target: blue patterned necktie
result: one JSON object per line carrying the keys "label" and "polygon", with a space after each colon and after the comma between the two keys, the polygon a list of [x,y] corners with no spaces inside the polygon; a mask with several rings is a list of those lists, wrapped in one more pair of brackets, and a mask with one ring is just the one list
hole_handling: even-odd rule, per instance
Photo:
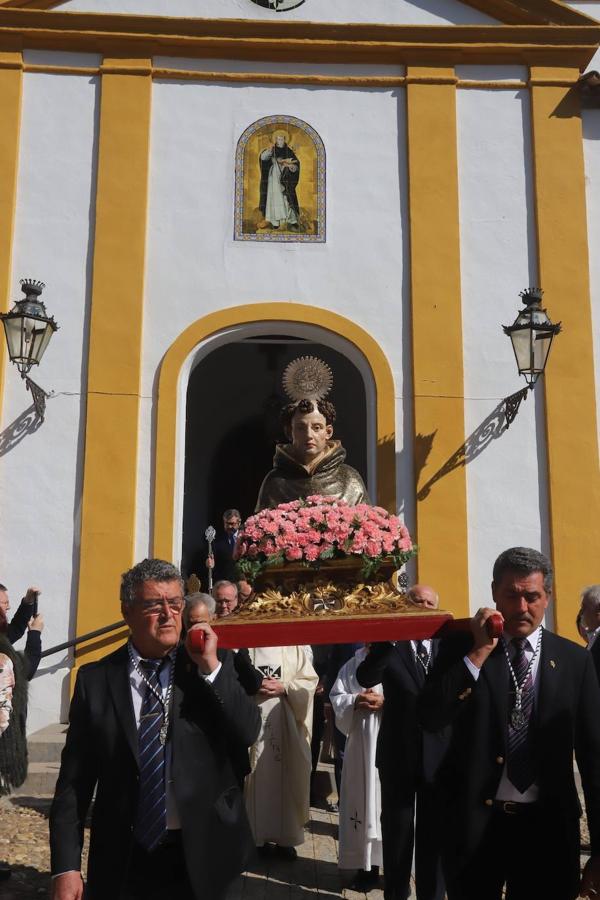
{"label": "blue patterned necktie", "polygon": [[153,850],[164,836],[166,827],[165,747],[160,740],[160,734],[164,721],[164,708],[157,696],[162,696],[159,674],[165,660],[140,660],[140,666],[153,690],[147,684],[141,707],[138,734],[139,765],[140,773],[138,810],[134,830],[134,836],[138,843],[147,851]]}
{"label": "blue patterned necktie", "polygon": [[[524,721],[520,727],[514,727],[509,713],[508,733],[507,775],[512,784],[523,794],[535,780],[535,768],[533,755],[531,730],[534,695],[532,671],[530,671],[522,688],[521,709]],[[512,665],[517,682],[520,686],[527,672],[528,664],[525,649],[529,644],[527,638],[516,638],[511,641],[515,651]]]}

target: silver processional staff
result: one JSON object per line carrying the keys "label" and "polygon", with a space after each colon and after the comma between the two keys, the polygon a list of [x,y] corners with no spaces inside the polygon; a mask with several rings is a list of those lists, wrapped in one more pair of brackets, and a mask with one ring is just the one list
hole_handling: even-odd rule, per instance
{"label": "silver processional staff", "polygon": [[211,525],[207,527],[205,534],[205,538],[208,544],[207,566],[208,572],[208,593],[212,592],[213,584],[213,571],[212,567],[208,565],[209,560],[213,559],[214,562],[212,545],[216,536],[216,532],[214,527]]}

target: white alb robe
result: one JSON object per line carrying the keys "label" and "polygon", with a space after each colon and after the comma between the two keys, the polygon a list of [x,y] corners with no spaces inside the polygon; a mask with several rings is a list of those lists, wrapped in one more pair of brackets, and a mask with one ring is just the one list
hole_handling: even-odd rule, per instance
{"label": "white alb robe", "polygon": [[[339,811],[339,869],[363,869],[367,871],[374,865],[382,865],[381,806],[381,792],[379,776],[375,763],[377,738],[381,719],[381,710],[374,712],[355,709],[354,704],[357,695],[365,690],[356,680],[356,670],[367,654],[367,649],[361,648],[340,670],[330,693],[330,700],[334,711],[337,728],[347,736],[342,771]],[[372,688],[374,692],[382,694],[383,690],[380,684]]]}
{"label": "white alb robe", "polygon": [[248,649],[252,664],[267,676],[280,678],[287,694],[272,698],[255,697],[262,719],[261,733],[250,751],[251,774],[246,778],[245,791],[246,806],[256,845],[261,847],[266,841],[285,846],[296,846],[304,843],[304,826],[309,817],[311,758],[310,748],[314,692],[319,680],[302,647],[282,647]]}

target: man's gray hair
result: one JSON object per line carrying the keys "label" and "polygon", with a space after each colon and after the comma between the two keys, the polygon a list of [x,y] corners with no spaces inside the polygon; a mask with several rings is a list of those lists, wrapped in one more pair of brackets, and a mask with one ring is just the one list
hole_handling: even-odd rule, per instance
{"label": "man's gray hair", "polygon": [[237,584],[228,580],[222,579],[214,583],[213,590],[213,598],[218,588],[223,587],[232,587],[235,592],[235,596],[237,597],[239,593],[238,589]]}
{"label": "man's gray hair", "polygon": [[196,606],[201,605],[205,606],[210,616],[214,615],[216,608],[216,604],[214,598],[209,594],[201,592],[195,592],[184,597],[186,602],[183,612],[183,622],[186,628],[189,628],[189,617],[191,612]]}
{"label": "man's gray hair", "polygon": [[241,520],[241,515],[238,509],[233,508],[231,509],[227,509],[223,514],[223,519],[226,519],[235,517]]}
{"label": "man's gray hair", "polygon": [[552,591],[553,569],[550,560],[543,554],[535,549],[523,547],[514,547],[506,550],[497,557],[493,569],[493,585],[498,585],[507,571],[515,571],[525,574],[542,573],[544,590],[548,593]]}
{"label": "man's gray hair", "polygon": [[184,588],[182,576],[178,568],[173,564],[161,559],[145,559],[121,575],[120,598],[121,604],[125,606],[131,606],[136,598],[137,587],[150,580],[160,582],[175,581],[179,582],[182,592]]}
{"label": "man's gray hair", "polygon": [[595,584],[584,588],[581,594],[581,602],[586,601],[591,602],[596,610],[600,609],[600,584]]}

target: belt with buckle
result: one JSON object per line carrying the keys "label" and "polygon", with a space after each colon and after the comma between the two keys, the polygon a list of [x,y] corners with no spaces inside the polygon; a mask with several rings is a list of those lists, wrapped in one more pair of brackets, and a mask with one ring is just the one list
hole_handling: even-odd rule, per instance
{"label": "belt with buckle", "polygon": [[512,801],[495,800],[493,805],[495,809],[507,815],[525,815],[534,813],[538,808],[537,802],[523,803]]}

